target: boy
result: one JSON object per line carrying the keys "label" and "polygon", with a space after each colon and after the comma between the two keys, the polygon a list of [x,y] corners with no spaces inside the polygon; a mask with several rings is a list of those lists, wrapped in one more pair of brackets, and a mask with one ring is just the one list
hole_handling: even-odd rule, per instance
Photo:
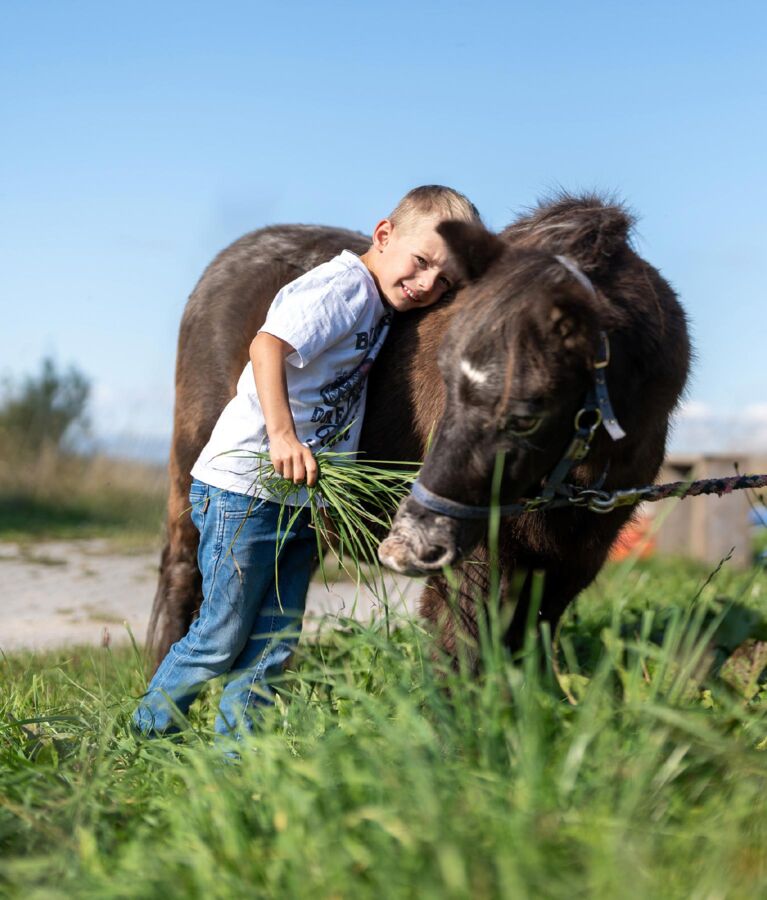
{"label": "boy", "polygon": [[[203,601],[199,616],[185,637],[172,646],[155,674],[133,717],[135,728],[148,735],[173,731],[205,682],[228,672],[215,725],[216,735],[236,737],[254,729],[249,710],[272,701],[269,678],[280,671],[298,640],[316,544],[306,508],[296,515],[284,514],[277,534],[280,509],[254,471],[253,452],[267,449],[276,473],[298,486],[290,501],[301,507],[319,472],[313,453],[340,436],[344,450],[357,450],[365,402],[366,376],[386,335],[393,313],[428,307],[456,288],[461,271],[435,227],[446,218],[478,223],[479,213],[465,196],[442,186],[424,186],[408,192],[389,217],[377,223],[370,248],[361,258],[346,250],[282,288],[274,299],[265,322],[250,346],[250,362],[238,381],[237,394],[224,409],[192,471],[191,516],[200,533],[198,560],[203,580]],[[275,556],[279,542],[279,599],[275,579]]]}

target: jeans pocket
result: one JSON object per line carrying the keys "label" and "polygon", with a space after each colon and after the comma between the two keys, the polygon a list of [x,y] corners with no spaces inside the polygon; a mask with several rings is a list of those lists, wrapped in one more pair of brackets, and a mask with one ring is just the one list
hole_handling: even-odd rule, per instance
{"label": "jeans pocket", "polygon": [[228,520],[233,519],[244,519],[257,514],[263,508],[267,501],[261,498],[232,492],[226,492],[224,511],[224,518]]}

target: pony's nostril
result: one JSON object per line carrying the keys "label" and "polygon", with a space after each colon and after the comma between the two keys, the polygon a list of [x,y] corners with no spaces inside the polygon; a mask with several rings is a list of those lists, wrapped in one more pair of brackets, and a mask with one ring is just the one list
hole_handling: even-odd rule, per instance
{"label": "pony's nostril", "polygon": [[433,564],[444,559],[449,553],[448,548],[438,545],[437,545],[421,555],[419,561],[424,564]]}

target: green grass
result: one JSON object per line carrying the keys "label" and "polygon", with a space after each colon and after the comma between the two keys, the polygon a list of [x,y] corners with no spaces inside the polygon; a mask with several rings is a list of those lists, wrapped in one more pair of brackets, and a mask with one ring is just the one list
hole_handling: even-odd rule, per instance
{"label": "green grass", "polygon": [[286,700],[269,714],[262,733],[245,748],[240,764],[226,764],[210,742],[216,690],[193,707],[192,730],[184,741],[135,741],[125,724],[143,683],[142,662],[131,650],[87,650],[10,657],[2,661],[0,704],[0,894],[23,897],[618,897],[757,897],[767,891],[767,692],[757,678],[745,689],[720,659],[744,633],[762,636],[766,580],[764,571],[721,572],[706,586],[706,573],[695,567],[656,563],[632,568],[612,566],[581,599],[561,630],[560,674],[574,701],[569,703],[534,639],[516,661],[508,659],[492,634],[482,640],[483,677],[475,680],[431,661],[432,643],[416,623],[401,622],[388,641],[382,627],[354,624],[303,647],[283,686]]}

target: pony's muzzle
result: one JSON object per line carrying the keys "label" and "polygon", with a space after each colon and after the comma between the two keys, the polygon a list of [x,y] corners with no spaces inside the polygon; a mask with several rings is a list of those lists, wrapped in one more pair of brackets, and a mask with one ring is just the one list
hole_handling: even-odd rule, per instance
{"label": "pony's muzzle", "polygon": [[389,534],[379,547],[378,556],[383,565],[401,574],[414,575],[432,574],[456,562],[459,555],[456,531],[459,523],[447,517],[431,514],[423,508],[410,496],[404,500],[395,518]]}
{"label": "pony's muzzle", "polygon": [[422,548],[418,546],[422,553],[414,552],[414,543],[402,534],[391,534],[379,545],[378,556],[382,564],[392,570],[401,574],[413,576],[429,574],[440,570],[445,566],[451,565],[455,560],[456,554],[453,549],[438,545]]}

